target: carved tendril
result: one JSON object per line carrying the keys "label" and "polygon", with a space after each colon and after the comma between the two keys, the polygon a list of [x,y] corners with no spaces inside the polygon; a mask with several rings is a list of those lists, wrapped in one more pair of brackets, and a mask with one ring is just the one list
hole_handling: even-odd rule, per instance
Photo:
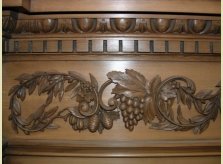
{"label": "carved tendril", "polygon": [[[20,83],[11,88],[9,92],[11,96],[9,109],[11,110],[10,118],[14,130],[18,132],[18,128],[24,131],[25,135],[31,132],[43,131],[47,128],[58,128],[52,124],[55,119],[63,119],[69,122],[73,129],[80,131],[88,129],[91,132],[97,132],[101,133],[105,129],[111,129],[113,125],[113,121],[120,118],[118,109],[120,110],[125,127],[129,130],[132,131],[139,121],[143,120],[145,124],[150,124],[152,129],[185,131],[193,128],[193,133],[201,133],[208,128],[210,120],[215,120],[220,109],[220,88],[214,94],[211,90],[197,92],[194,82],[190,78],[179,76],[174,76],[162,81],[159,76],[154,77],[151,81],[147,81],[143,75],[133,70],[126,69],[125,72],[112,71],[107,74],[108,79],[99,89],[97,81],[94,76],[90,74],[90,82],[86,80],[78,74],[74,72],[69,72],[68,74],[56,72],[38,72],[31,75],[27,74],[20,75],[17,79]],[[46,101],[34,112],[25,119],[21,116],[21,104],[25,99],[28,90],[29,95],[33,94],[36,89],[39,95],[47,95]],[[71,92],[78,105],[74,106],[69,106],[60,110],[58,106],[46,110],[56,97],[62,102],[65,92]],[[116,84],[112,91],[113,97],[108,100],[108,106],[102,100],[104,90],[111,84]],[[191,109],[195,109],[197,115],[185,118],[182,106]],[[219,85],[215,87],[221,87]]]}
{"label": "carved tendril", "polygon": [[[193,81],[185,77],[175,76],[176,77],[171,77],[167,79],[162,82],[157,90],[157,93],[155,97],[156,107],[157,109],[164,119],[163,123],[165,123],[165,128],[157,124],[153,127],[158,129],[175,130],[186,130],[193,129],[194,133],[201,133],[209,127],[210,120],[215,120],[220,109],[220,89],[214,94],[212,94],[212,91],[201,91],[195,94],[196,89]],[[186,105],[188,109],[191,109],[193,105],[196,111],[199,114],[190,118],[186,119],[183,115],[181,107],[180,102],[184,105]],[[177,115],[175,119],[172,109],[175,100],[177,105]]]}

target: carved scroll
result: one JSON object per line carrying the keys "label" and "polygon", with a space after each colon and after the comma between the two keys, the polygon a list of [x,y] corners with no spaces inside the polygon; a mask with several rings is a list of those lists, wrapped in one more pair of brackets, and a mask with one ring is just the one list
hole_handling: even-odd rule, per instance
{"label": "carved scroll", "polygon": [[[120,112],[126,128],[132,131],[137,126],[138,122],[142,120],[147,125],[154,129],[165,130],[184,131],[192,129],[195,134],[201,133],[207,129],[211,120],[215,120],[218,114],[221,109],[220,104],[220,82],[217,86],[217,91],[208,90],[204,90],[197,92],[193,81],[186,77],[176,76],[170,77],[162,81],[160,76],[155,77],[149,81],[141,74],[131,69],[126,69],[125,72],[112,71],[107,74],[108,80],[99,88],[96,78],[90,74],[90,81],[85,80],[82,76],[74,72],[68,72],[68,74],[56,72],[37,72],[33,74],[23,74],[16,78],[20,83],[12,87],[9,92],[10,97],[10,104],[9,108],[11,112],[9,119],[12,123],[13,128],[17,133],[19,128],[26,134],[33,132],[42,131],[48,128],[57,128],[52,124],[55,119],[63,119],[69,122],[73,129],[78,131],[87,130],[94,132],[98,131],[100,134],[105,129],[112,129],[114,120],[120,119]],[[36,89],[40,96],[47,95],[45,102],[39,105],[38,109],[26,118],[22,117],[21,103],[26,99],[27,95],[32,95]],[[60,110],[58,106],[48,109],[48,106],[52,103],[53,99],[58,98],[61,102],[64,96],[67,92],[71,92],[74,99],[77,105],[69,106]],[[108,101],[108,106],[102,100],[104,90],[111,84],[116,84],[111,93],[113,95]],[[194,110],[197,114],[186,118],[183,110]]]}

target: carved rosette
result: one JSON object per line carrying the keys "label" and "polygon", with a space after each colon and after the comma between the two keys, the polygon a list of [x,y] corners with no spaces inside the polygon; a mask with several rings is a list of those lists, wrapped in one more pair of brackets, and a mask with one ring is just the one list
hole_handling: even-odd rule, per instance
{"label": "carved rosette", "polygon": [[[203,90],[196,93],[195,83],[186,77],[174,76],[166,79],[162,81],[159,75],[149,81],[140,73],[133,70],[126,69],[125,72],[112,71],[107,74],[108,80],[99,89],[97,79],[90,73],[90,81],[85,80],[82,76],[74,72],[68,72],[68,74],[56,72],[39,72],[32,74],[23,74],[16,78],[20,83],[10,89],[9,94],[11,96],[9,109],[11,110],[10,118],[14,130],[18,132],[18,128],[26,134],[33,132],[42,131],[48,128],[59,128],[52,123],[56,119],[63,119],[69,122],[73,129],[80,131],[88,129],[91,132],[97,132],[101,133],[105,129],[111,129],[113,125],[113,121],[119,119],[121,113],[124,124],[128,130],[132,131],[139,121],[144,121],[145,125],[149,124],[151,128],[155,129],[166,130],[184,131],[192,129],[195,134],[200,133],[207,129],[211,120],[215,120],[220,110],[220,83],[216,86],[217,88],[215,92],[211,90]],[[22,118],[22,113],[21,104],[28,95],[32,95],[36,89],[40,96],[47,95],[45,102],[40,105],[38,109],[26,118]],[[58,106],[48,109],[54,98],[58,98],[62,102],[64,95],[68,92],[72,93],[71,98],[76,101],[76,105],[69,106],[60,110]],[[109,98],[107,106],[102,100],[103,92],[111,84],[116,84],[112,91],[113,97]],[[194,110],[194,116],[185,116],[185,110]]]}

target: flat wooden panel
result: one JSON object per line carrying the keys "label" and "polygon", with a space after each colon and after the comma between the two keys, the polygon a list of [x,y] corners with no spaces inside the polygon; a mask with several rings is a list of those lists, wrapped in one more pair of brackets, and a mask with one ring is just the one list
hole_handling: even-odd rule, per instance
{"label": "flat wooden panel", "polygon": [[173,0],[169,1],[165,0],[140,0],[140,3],[137,1],[122,0],[117,2],[116,0],[109,0],[111,1],[103,0],[95,0],[93,4],[91,0],[72,0],[66,1],[66,3],[65,4],[63,0],[55,0],[53,6],[51,0],[37,0],[39,1],[32,0],[31,2],[31,6],[30,11],[33,12],[59,11],[150,11],[163,12],[167,12],[200,13],[220,13],[220,0],[214,0],[216,1],[208,0],[201,0],[203,1],[197,0],[192,1],[184,0]]}
{"label": "flat wooden panel", "polygon": [[123,40],[123,44],[122,42],[123,46],[123,52],[134,52],[134,41],[132,40],[133,41]]}
{"label": "flat wooden panel", "polygon": [[88,40],[77,40],[76,43],[76,48],[77,52],[88,52],[88,47],[89,49],[88,44]]}
{"label": "flat wooden panel", "polygon": [[180,52],[180,41],[169,41],[168,43],[169,45],[168,52]]}
{"label": "flat wooden panel", "polygon": [[202,41],[204,42],[199,42],[199,53],[210,53],[210,49],[211,51],[210,46],[210,42],[208,41]]}
{"label": "flat wooden panel", "polygon": [[213,53],[221,53],[221,43],[219,42],[213,42]]}
{"label": "flat wooden panel", "polygon": [[47,52],[58,52],[58,41],[53,41],[49,40],[48,42],[47,40]]}
{"label": "flat wooden panel", "polygon": [[107,51],[110,52],[118,52],[119,50],[119,40],[107,40]]}
{"label": "flat wooden panel", "polygon": [[154,48],[154,52],[166,52],[165,46],[166,48],[165,43],[165,41],[163,40],[155,40],[153,43]]}
{"label": "flat wooden panel", "polygon": [[9,47],[8,51],[10,52],[14,52],[15,48],[14,50],[14,40],[11,39],[8,41]]}
{"label": "flat wooden panel", "polygon": [[185,41],[184,44],[184,52],[191,53],[195,53],[195,42],[193,41]]}
{"label": "flat wooden panel", "polygon": [[92,51],[95,52],[103,52],[103,40],[92,40]]}
{"label": "flat wooden panel", "polygon": [[73,40],[63,40],[62,43],[62,52],[73,52]]}
{"label": "flat wooden panel", "polygon": [[38,163],[45,164],[56,164],[54,163],[61,164],[69,164],[73,163],[84,164],[94,164],[92,163],[102,164],[106,163],[107,164],[155,164],[161,163],[170,164],[189,164],[187,163],[196,164],[218,164],[222,163],[220,157],[183,157],[156,158],[82,158],[62,157],[41,157],[17,156],[10,156],[12,157],[7,157],[6,162],[6,164],[16,163],[20,164],[31,164],[29,163],[36,164],[40,164]]}
{"label": "flat wooden panel", "polygon": [[19,42],[19,52],[28,52],[28,50],[29,44],[28,46],[29,42],[27,40],[23,40],[25,41]]}
{"label": "flat wooden panel", "polygon": [[138,52],[150,52],[150,45],[149,42],[150,44],[149,40],[145,40],[144,42],[143,40],[141,41],[142,40],[138,41]]}
{"label": "flat wooden panel", "polygon": [[36,41],[32,41],[32,52],[43,52],[43,41],[42,41],[34,40]]}

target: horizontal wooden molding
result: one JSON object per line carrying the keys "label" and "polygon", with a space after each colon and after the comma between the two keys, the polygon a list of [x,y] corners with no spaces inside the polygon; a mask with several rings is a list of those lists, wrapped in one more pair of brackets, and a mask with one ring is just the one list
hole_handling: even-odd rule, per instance
{"label": "horizontal wooden molding", "polygon": [[195,54],[199,55],[206,54],[212,55],[220,53],[220,40],[188,40],[178,39],[174,40],[162,39],[135,38],[109,38],[111,39],[105,38],[106,39],[94,38],[88,39],[78,38],[74,40],[70,39],[63,38],[59,39],[55,38],[56,39],[41,38],[37,40],[33,38],[19,39],[9,39],[3,38],[3,52],[6,53],[68,53],[72,54],[77,53],[89,53],[91,54],[96,53],[109,54],[125,53],[140,54],[144,53],[151,54],[157,54],[164,53],[169,54],[173,53],[184,54]]}
{"label": "horizontal wooden molding", "polygon": [[161,53],[196,54],[220,54],[220,17],[214,16],[203,16],[177,15],[141,14],[137,15],[129,14],[94,14],[89,16],[88,14],[64,14],[61,16],[57,14],[41,15],[28,15],[6,11],[3,14],[3,53],[67,53],[87,53],[91,54],[96,53],[110,54],[123,53],[128,53],[137,54],[146,53],[150,54],[155,53]]}
{"label": "horizontal wooden molding", "polygon": [[[3,0],[3,7],[21,7],[25,8],[28,12],[56,12],[79,11],[128,11],[126,12],[133,11],[156,12],[167,12],[190,13],[203,13],[216,14],[220,14],[220,0],[201,0],[203,1],[197,0],[192,1],[184,0],[170,0],[172,1],[164,0],[141,0],[140,3],[137,1],[122,0],[117,2],[116,0],[109,0],[111,1],[103,0],[95,0],[93,4],[91,0],[81,0],[83,1],[75,0],[71,0],[65,3],[63,0],[54,0],[53,5],[51,0],[37,0],[39,1],[31,0]],[[85,5],[89,3],[91,5]]]}
{"label": "horizontal wooden molding", "polygon": [[46,53],[16,53],[18,54],[12,53],[7,53],[7,55],[3,55],[3,62],[19,62],[24,61],[28,62],[33,61],[124,61],[122,60],[129,61],[147,61],[160,62],[158,61],[167,62],[218,62],[222,61],[220,55],[210,55],[208,54],[200,56],[201,55],[193,54],[181,55],[173,53],[174,54],[165,54],[159,53],[159,55],[155,54],[151,54],[151,55],[144,53],[138,55],[127,53],[116,53],[116,55],[112,54],[103,55],[100,53],[88,54],[90,53],[78,53],[69,55],[65,54],[51,53],[52,54]]}
{"label": "horizontal wooden molding", "polygon": [[148,14],[135,15],[123,14],[119,15],[103,14],[94,14],[90,16],[86,14],[60,15],[55,14],[51,15],[29,15],[19,14],[18,19],[16,19],[16,13],[11,13],[3,12],[3,30],[6,31],[11,27],[11,33],[51,33],[49,34],[56,33],[116,33],[142,33],[146,35],[153,34],[153,33],[162,34],[170,33],[171,34],[191,34],[206,35],[204,34],[220,35],[220,17],[200,16],[192,16],[154,15]]}
{"label": "horizontal wooden molding", "polygon": [[[132,157],[142,158],[147,157],[188,157],[211,156],[220,156],[220,143],[214,144],[216,141],[209,140],[203,141],[166,141],[133,141],[129,142],[121,141],[110,141],[112,142],[104,141],[67,141],[67,142],[56,140],[55,141],[49,140],[24,140],[14,140],[8,141],[7,147],[5,151],[5,156],[21,155],[30,156],[39,156],[76,157]],[[111,145],[108,143],[114,143]]]}

